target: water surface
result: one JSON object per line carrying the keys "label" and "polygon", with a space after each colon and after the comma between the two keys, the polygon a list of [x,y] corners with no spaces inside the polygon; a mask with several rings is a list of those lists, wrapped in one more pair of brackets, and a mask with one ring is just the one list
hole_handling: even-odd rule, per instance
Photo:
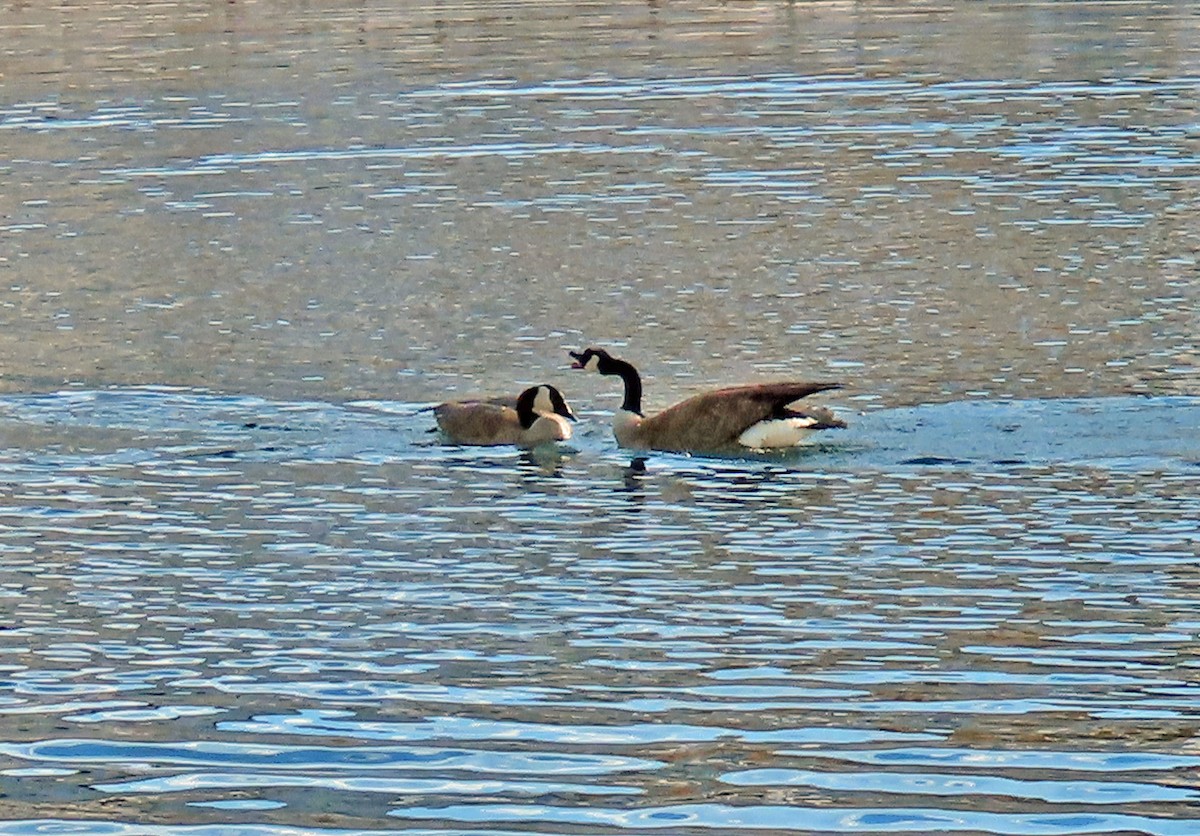
{"label": "water surface", "polygon": [[[374,828],[393,818],[467,828],[569,826],[597,833],[660,827],[786,829],[844,832],[1187,832],[1195,799],[1194,612],[1198,447],[1199,402],[1174,397],[983,403],[872,411],[826,442],[786,456],[739,460],[662,455],[633,459],[613,447],[601,415],[590,414],[572,444],[528,453],[438,445],[418,404],[366,402],[340,407],[156,389],[8,397],[0,405],[6,499],[1,540],[6,608],[0,780],[14,819],[75,818],[135,823],[229,821]],[[1094,437],[1045,436],[1064,422],[1096,432]]]}
{"label": "water surface", "polygon": [[[1196,566],[1200,437],[1197,349],[1198,20],[1192,3],[397,2],[296,4],[194,1],[146,5],[0,3],[0,589],[0,833],[730,833],[1193,834],[1197,829]],[[844,381],[828,401],[851,426],[793,454],[739,458],[633,457],[613,446],[606,419],[620,398],[611,381],[568,371],[566,348],[606,345],[644,370],[651,410],[715,384],[784,377]],[[509,394],[542,380],[560,385],[583,418],[570,445],[531,452],[443,446],[424,407],[456,395]]]}

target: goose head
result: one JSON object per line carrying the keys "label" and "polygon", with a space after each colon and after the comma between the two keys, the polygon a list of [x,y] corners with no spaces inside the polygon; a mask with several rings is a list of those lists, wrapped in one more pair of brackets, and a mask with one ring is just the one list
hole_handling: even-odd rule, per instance
{"label": "goose head", "polygon": [[516,411],[523,429],[529,430],[539,418],[558,415],[571,421],[577,421],[576,417],[557,388],[547,383],[525,389],[517,398]]}
{"label": "goose head", "polygon": [[572,369],[582,369],[609,375],[618,373],[614,359],[604,349],[594,348],[588,348],[581,352],[568,351],[573,360]]}

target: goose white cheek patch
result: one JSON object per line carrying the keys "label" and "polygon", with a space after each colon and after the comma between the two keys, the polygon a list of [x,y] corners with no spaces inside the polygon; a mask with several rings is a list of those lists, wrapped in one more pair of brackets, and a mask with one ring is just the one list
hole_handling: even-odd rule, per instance
{"label": "goose white cheek patch", "polygon": [[540,413],[552,413],[556,411],[547,386],[538,387],[533,407],[534,411]]}

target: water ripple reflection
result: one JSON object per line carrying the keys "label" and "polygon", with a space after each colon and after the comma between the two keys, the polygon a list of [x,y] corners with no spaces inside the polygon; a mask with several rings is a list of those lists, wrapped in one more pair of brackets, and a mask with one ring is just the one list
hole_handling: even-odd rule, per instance
{"label": "water ripple reflection", "polygon": [[350,827],[386,817],[503,831],[505,824],[597,832],[665,828],[815,829],[831,832],[977,831],[998,833],[1189,832],[1197,714],[1192,669],[1197,449],[1200,403],[1182,398],[959,403],[866,413],[839,440],[784,457],[736,460],[653,455],[632,468],[597,421],[582,423],[577,445],[546,457],[431,445],[415,405],[290,403],[181,390],[137,389],[2,399],[4,505],[0,509],[5,647],[0,652],[0,715],[9,718],[0,748],[0,790],[28,798],[26,822],[64,802],[85,819],[137,808],[192,822],[185,809],[281,815],[293,822],[324,812]]}
{"label": "water ripple reflection", "polygon": [[[0,834],[413,834],[991,833],[1036,836],[1197,833],[1199,506],[1200,17],[1189,0],[782,2],[778,0],[410,0],[63,2],[0,3],[0,357]],[[620,452],[607,423],[617,396],[606,380],[566,374],[564,348],[619,347],[647,375],[649,406],[677,401],[707,384],[788,376],[844,381],[830,403],[851,427],[801,451],[725,459]],[[569,445],[533,451],[449,448],[428,433],[432,402],[543,381],[562,382],[582,418]]]}

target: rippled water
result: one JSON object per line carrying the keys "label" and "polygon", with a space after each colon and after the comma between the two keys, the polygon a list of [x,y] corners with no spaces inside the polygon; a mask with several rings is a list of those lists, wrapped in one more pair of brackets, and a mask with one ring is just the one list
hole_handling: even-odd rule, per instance
{"label": "rippled water", "polygon": [[[0,782],[12,833],[58,817],[125,822],[260,822],[337,829],[420,821],[437,832],[558,827],[592,833],[654,828],[773,829],[841,832],[1190,833],[1197,826],[1195,635],[1200,402],[1193,399],[1111,399],[963,404],[870,412],[833,440],[789,456],[753,462],[663,455],[638,462],[612,448],[602,416],[590,415],[572,446],[532,453],[439,446],[417,404],[370,401],[338,408],[161,389],[11,397],[0,403],[5,493],[0,580],[5,606]],[[1046,436],[1058,423],[1087,429],[1085,437]]]}
{"label": "rippled water", "polygon": [[560,368],[563,346],[623,343],[658,376],[680,371],[714,382],[780,374],[823,377],[852,371],[859,396],[892,406],[973,396],[1050,397],[1196,391],[1196,298],[1200,30],[1190,2],[1001,4],[573,3],[326,4],[313,8],[199,1],[156,4],[154,14],[109,4],[54,8],[12,3],[0,25],[10,66],[0,107],[1,174],[11,186],[0,198],[6,316],[21,327],[0,329],[8,392],[97,384],[182,385],[283,398],[432,400],[547,376]]}
{"label": "rippled water", "polygon": [[[1192,3],[392,2],[388,3],[0,3],[0,702],[0,833],[784,833],[1194,834],[1200,830],[1196,588],[1200,541],[1200,403],[1197,383],[1200,30]],[[567,371],[566,348],[608,345],[643,368],[651,409],[712,385],[784,376],[847,382],[828,401],[851,426],[793,454],[735,459],[629,455],[614,448],[607,421],[618,395],[608,380]],[[441,445],[423,408],[453,395],[506,394],[543,379],[561,385],[582,419],[570,444],[531,452]]]}

